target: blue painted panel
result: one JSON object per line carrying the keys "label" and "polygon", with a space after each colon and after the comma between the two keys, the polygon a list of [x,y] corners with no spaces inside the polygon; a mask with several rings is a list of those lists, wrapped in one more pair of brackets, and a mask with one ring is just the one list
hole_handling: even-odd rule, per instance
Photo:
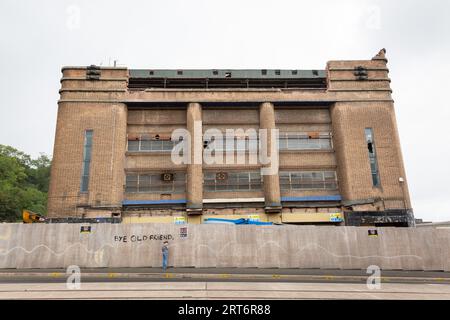
{"label": "blue painted panel", "polygon": [[296,197],[283,197],[282,196],[281,201],[288,202],[295,202],[314,201],[341,201],[342,199],[343,198],[339,195],[332,195],[330,196],[316,196]]}
{"label": "blue painted panel", "polygon": [[187,202],[186,199],[177,199],[175,200],[125,200],[121,203],[124,205],[151,205],[170,204],[184,204]]}
{"label": "blue painted panel", "polygon": [[214,224],[218,223],[229,224],[234,224],[238,225],[243,224],[262,225],[273,225],[273,223],[271,222],[267,222],[253,221],[250,219],[246,219],[242,218],[238,219],[231,219],[213,218],[206,218],[203,223],[206,224]]}

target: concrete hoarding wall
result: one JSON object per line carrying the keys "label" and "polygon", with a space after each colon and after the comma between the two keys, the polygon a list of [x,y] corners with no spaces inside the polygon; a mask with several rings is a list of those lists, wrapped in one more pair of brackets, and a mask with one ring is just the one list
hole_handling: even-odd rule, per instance
{"label": "concrete hoarding wall", "polygon": [[[378,236],[368,236],[368,227],[298,226],[210,225],[206,224],[192,225],[160,224],[92,224],[90,232],[80,233],[81,227],[90,225],[82,224],[0,224],[0,268],[57,268],[75,265],[82,267],[161,267],[161,246],[164,238],[169,239],[169,265],[177,267],[249,267],[272,268],[317,268],[364,269],[371,265],[377,265],[383,269],[426,270],[441,270],[450,271],[450,229],[412,228],[378,228]],[[187,237],[182,236],[187,229]]]}

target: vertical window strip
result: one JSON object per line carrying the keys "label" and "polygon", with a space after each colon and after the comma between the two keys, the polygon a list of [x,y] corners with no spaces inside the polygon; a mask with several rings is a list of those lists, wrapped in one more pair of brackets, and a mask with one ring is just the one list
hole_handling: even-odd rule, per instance
{"label": "vertical window strip", "polygon": [[90,171],[91,156],[92,152],[92,146],[93,130],[86,130],[85,133],[84,145],[83,156],[83,162],[82,169],[81,182],[80,191],[83,192],[88,192],[89,183]]}
{"label": "vertical window strip", "polygon": [[374,187],[380,187],[380,181],[378,165],[375,145],[373,133],[373,129],[371,128],[365,128],[365,135],[367,146],[369,158],[369,162],[371,171],[372,183]]}

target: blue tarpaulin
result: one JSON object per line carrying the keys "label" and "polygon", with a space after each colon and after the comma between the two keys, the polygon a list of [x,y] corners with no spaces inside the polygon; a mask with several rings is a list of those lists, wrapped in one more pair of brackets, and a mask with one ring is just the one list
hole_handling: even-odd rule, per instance
{"label": "blue tarpaulin", "polygon": [[206,218],[203,223],[208,224],[213,224],[217,223],[241,225],[242,224],[262,225],[273,225],[273,223],[271,222],[263,222],[257,221],[250,219],[243,219],[245,218],[237,219],[229,219],[211,218]]}

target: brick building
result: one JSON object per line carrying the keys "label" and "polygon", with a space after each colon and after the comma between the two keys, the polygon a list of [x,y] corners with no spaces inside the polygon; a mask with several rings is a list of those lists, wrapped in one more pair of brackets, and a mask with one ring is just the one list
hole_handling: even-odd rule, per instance
{"label": "brick building", "polygon": [[[372,60],[329,61],[325,70],[137,70],[118,67],[63,67],[48,205],[48,217],[120,217],[123,222],[179,222],[200,223],[209,218],[247,218],[282,223],[313,224],[410,226],[414,224],[396,122],[384,48]],[[240,134],[230,139],[234,144],[223,144],[223,150],[248,157],[253,153],[251,131],[278,128],[279,164],[277,174],[261,175],[263,164],[247,163],[173,163],[170,151],[181,141],[173,139],[172,132],[180,128],[192,133],[190,159],[200,159],[214,139],[207,137],[206,132],[211,129],[227,134],[226,129],[241,129]],[[194,136],[195,129],[203,134]],[[265,143],[272,145],[271,137]]]}

